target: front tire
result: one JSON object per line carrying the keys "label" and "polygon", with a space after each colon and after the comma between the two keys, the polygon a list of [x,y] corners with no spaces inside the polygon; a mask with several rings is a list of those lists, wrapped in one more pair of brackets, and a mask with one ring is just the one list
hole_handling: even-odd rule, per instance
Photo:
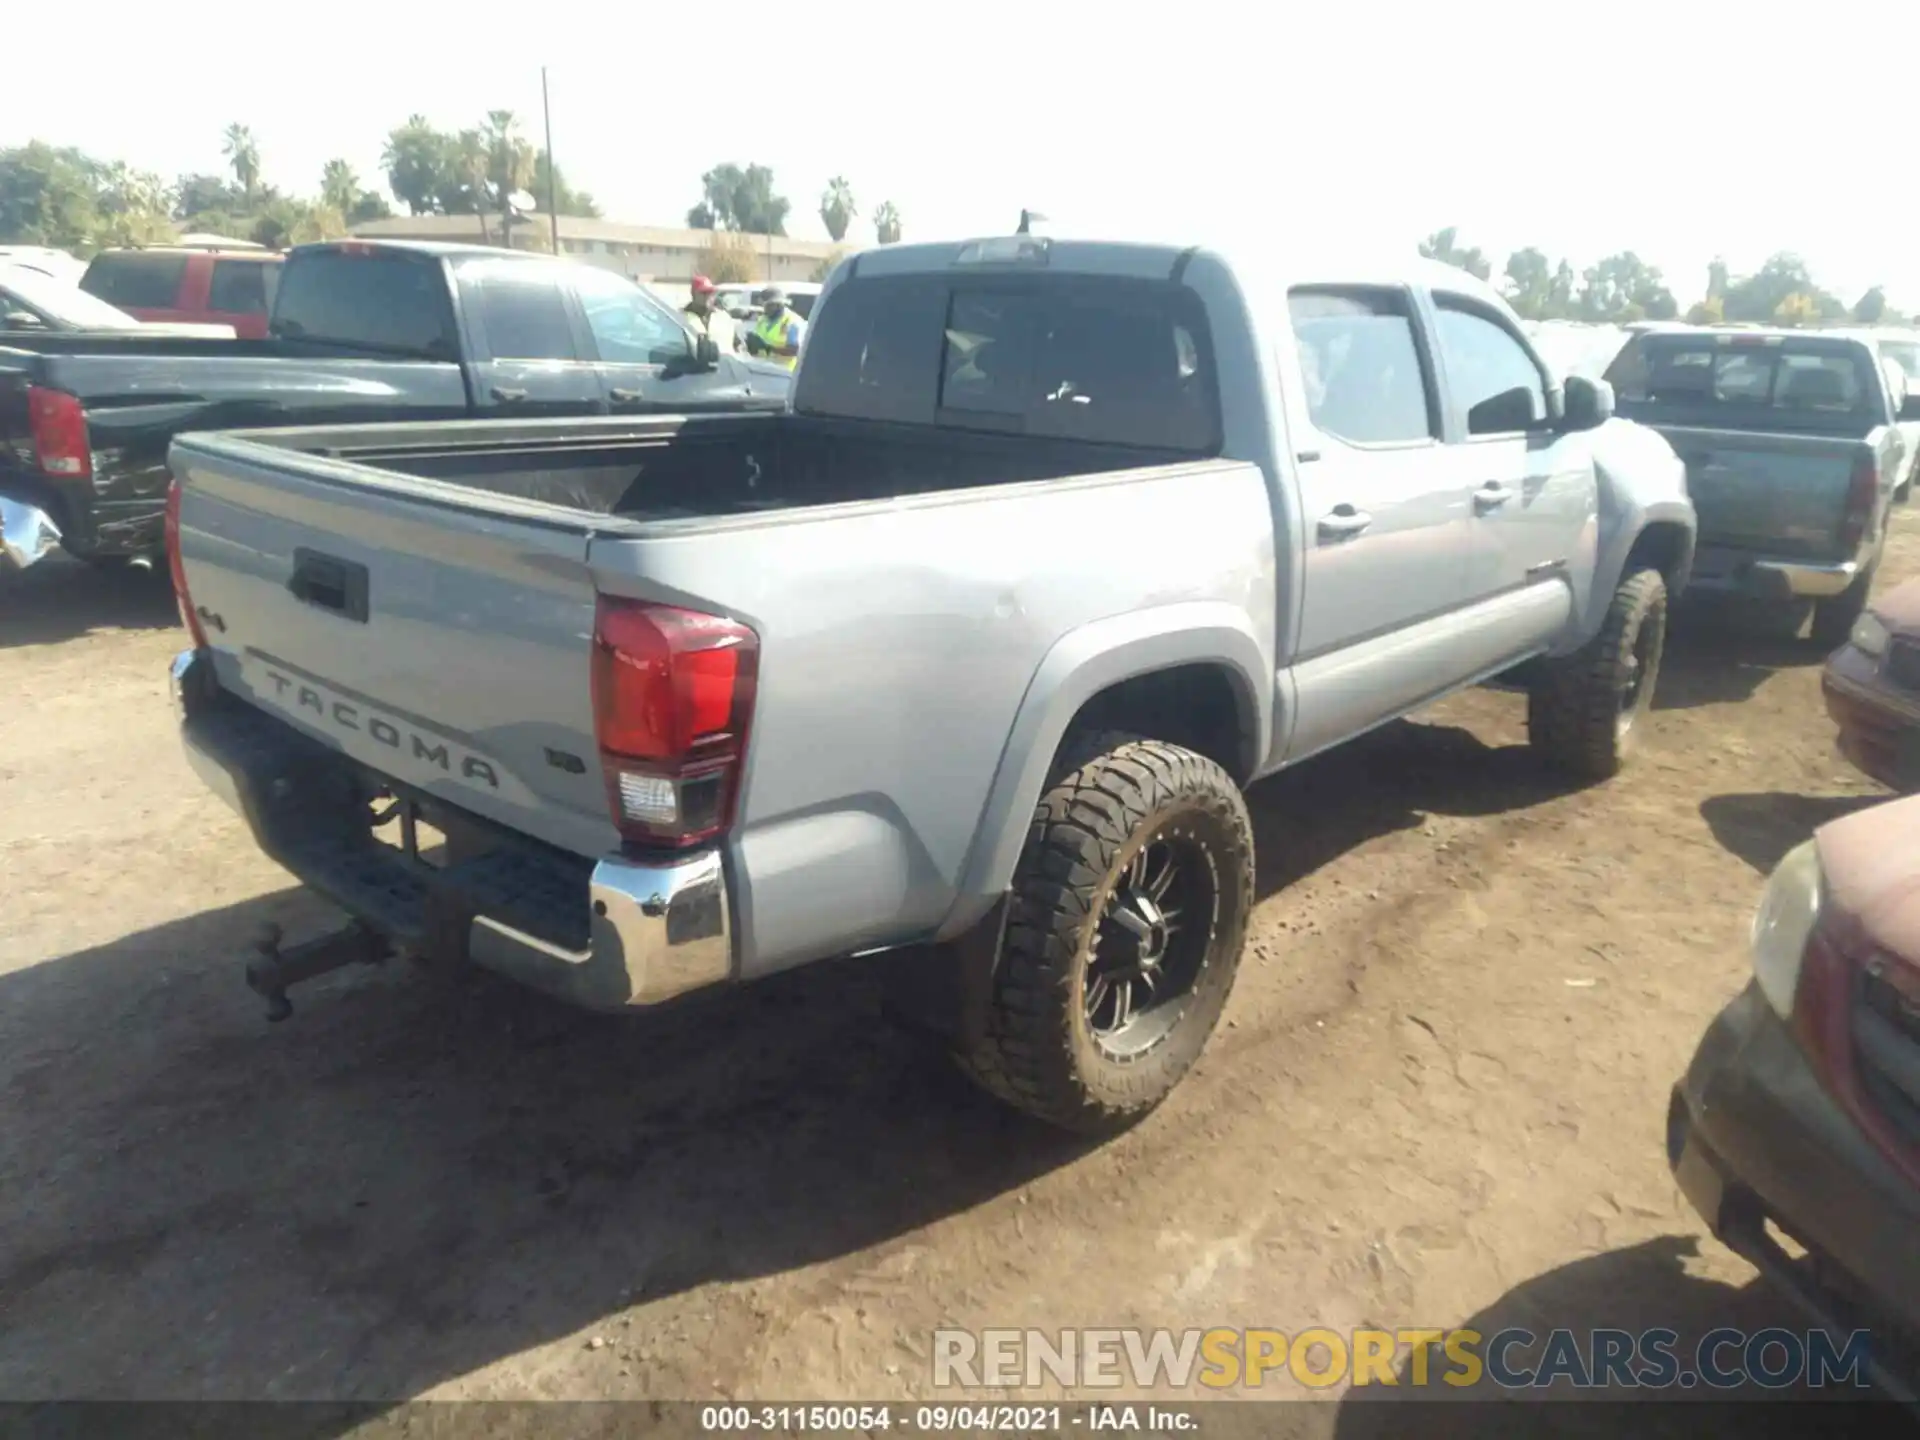
{"label": "front tire", "polygon": [[1254,848],[1250,819],[1237,785],[1217,763],[1170,743],[1106,733],[1075,747],[1065,772],[1040,800],[1015,874],[1005,938],[993,977],[983,1034],[955,1054],[964,1070],[997,1098],[1038,1119],[1079,1133],[1107,1133],[1138,1121],[1165,1099],[1192,1066],[1217,1024],[1236,974],[1253,900]]}
{"label": "front tire", "polygon": [[1578,652],[1549,664],[1529,695],[1528,724],[1530,743],[1554,764],[1585,779],[1601,780],[1618,774],[1630,754],[1651,701],[1664,649],[1668,609],[1666,588],[1659,571],[1647,567],[1627,574],[1615,591],[1598,635]]}

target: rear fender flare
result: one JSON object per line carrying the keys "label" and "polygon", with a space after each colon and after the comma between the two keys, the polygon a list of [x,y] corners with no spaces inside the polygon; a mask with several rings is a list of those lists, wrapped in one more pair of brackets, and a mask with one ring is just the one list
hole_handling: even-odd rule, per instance
{"label": "rear fender flare", "polygon": [[985,804],[963,874],[959,900],[937,938],[949,939],[969,928],[1009,886],[1037,804],[1069,726],[1089,700],[1116,683],[1146,674],[1192,664],[1217,665],[1227,676],[1239,710],[1240,748],[1233,778],[1246,784],[1270,751],[1273,728],[1274,666],[1244,612],[1224,602],[1185,602],[1090,622],[1059,639],[1040,662],[1021,701]]}

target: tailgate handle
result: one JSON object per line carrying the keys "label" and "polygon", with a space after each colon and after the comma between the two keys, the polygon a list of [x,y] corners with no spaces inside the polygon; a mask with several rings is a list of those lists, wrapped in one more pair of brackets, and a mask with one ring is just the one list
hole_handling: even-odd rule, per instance
{"label": "tailgate handle", "polygon": [[491,397],[502,404],[513,403],[525,400],[529,392],[524,388],[496,386],[491,389]]}
{"label": "tailgate handle", "polygon": [[293,572],[288,584],[289,591],[302,602],[363,624],[367,622],[369,578],[366,566],[342,560],[311,549],[295,549]]}

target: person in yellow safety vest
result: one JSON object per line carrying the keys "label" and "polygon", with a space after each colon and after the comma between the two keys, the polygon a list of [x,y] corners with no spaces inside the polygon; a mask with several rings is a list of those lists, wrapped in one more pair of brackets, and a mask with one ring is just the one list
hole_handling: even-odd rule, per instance
{"label": "person in yellow safety vest", "polygon": [[790,309],[784,289],[772,287],[761,294],[762,314],[747,336],[748,352],[791,370],[795,368],[804,337],[805,321]]}

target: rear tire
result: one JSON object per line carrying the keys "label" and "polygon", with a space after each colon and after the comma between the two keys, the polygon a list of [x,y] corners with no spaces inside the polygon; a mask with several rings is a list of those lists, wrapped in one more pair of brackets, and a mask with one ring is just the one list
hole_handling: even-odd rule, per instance
{"label": "rear tire", "polygon": [[1668,609],[1666,587],[1659,571],[1646,567],[1627,574],[1614,593],[1598,635],[1578,652],[1548,664],[1540,682],[1529,693],[1528,724],[1530,743],[1552,763],[1583,778],[1597,780],[1617,775],[1629,756],[1651,701],[1664,649]]}
{"label": "rear tire", "polygon": [[1065,772],[1040,799],[1015,873],[1004,941],[993,976],[983,1035],[955,1052],[961,1067],[990,1093],[1034,1118],[1080,1133],[1108,1133],[1138,1121],[1165,1099],[1194,1063],[1218,1022],[1237,971],[1253,900],[1254,844],[1246,806],[1236,784],[1217,763],[1173,744],[1108,732],[1073,746]]}
{"label": "rear tire", "polygon": [[1845,644],[1868,604],[1876,566],[1862,573],[1840,595],[1816,602],[1810,633],[1810,640],[1824,651],[1832,651]]}

